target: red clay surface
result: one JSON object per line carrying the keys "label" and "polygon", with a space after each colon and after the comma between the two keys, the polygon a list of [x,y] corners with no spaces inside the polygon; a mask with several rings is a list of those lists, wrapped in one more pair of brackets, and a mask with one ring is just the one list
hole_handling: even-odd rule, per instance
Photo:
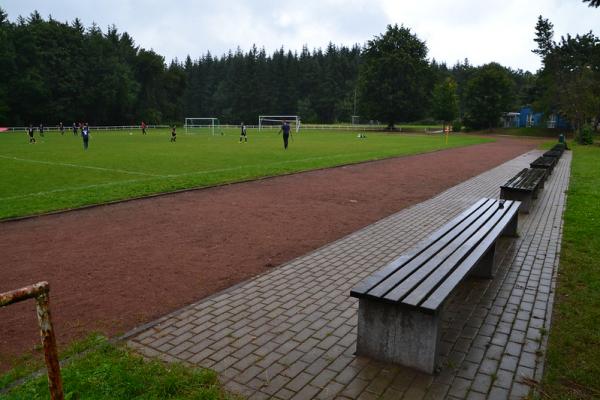
{"label": "red clay surface", "polygon": [[[99,331],[111,336],[128,330],[231,286],[326,244],[411,205],[428,199],[444,190],[536,147],[541,142],[530,139],[498,138],[498,142],[413,156],[385,160],[133,201],[0,224],[0,293],[46,279],[51,285],[51,312],[59,341],[62,345],[93,331]],[[10,357],[32,350],[39,342],[34,302],[29,301],[0,309],[0,370],[6,370]]]}

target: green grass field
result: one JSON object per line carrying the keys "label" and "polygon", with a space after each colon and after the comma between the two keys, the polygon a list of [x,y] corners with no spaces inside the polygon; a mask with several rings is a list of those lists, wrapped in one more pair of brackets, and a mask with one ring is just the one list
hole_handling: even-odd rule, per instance
{"label": "green grass field", "polygon": [[202,187],[288,173],[401,155],[408,155],[485,142],[487,139],[463,135],[451,136],[447,145],[442,135],[405,135],[378,133],[369,133],[366,139],[358,139],[355,132],[303,131],[295,135],[287,151],[283,151],[282,140],[276,130],[259,132],[250,129],[248,143],[238,144],[238,130],[223,130],[224,135],[213,136],[206,133],[189,135],[179,131],[177,143],[169,143],[169,130],[150,130],[148,136],[142,136],[139,130],[129,131],[92,131],[88,151],[83,150],[82,139],[68,132],[63,136],[55,132],[47,133],[43,138],[36,134],[37,144],[29,144],[26,132],[0,133],[0,219],[22,216],[196,187]]}

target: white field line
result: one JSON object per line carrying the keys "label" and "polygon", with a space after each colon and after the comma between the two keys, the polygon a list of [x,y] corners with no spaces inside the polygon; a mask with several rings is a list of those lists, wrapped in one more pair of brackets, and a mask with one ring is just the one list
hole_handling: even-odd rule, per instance
{"label": "white field line", "polygon": [[[213,173],[226,172],[257,167],[265,166],[265,164],[256,164],[252,165],[246,165],[227,168],[216,169],[191,172],[173,175],[150,175],[150,177],[145,179],[136,179],[104,183],[71,187],[61,188],[46,191],[13,196],[5,197],[1,197],[0,201],[19,199],[29,197],[33,197],[65,192],[112,186],[131,183],[137,183],[146,181],[150,181],[158,179],[173,178],[196,175],[204,175]],[[288,164],[296,162],[301,162],[336,158],[348,156],[361,155],[370,154],[368,153],[351,153],[349,154],[344,154],[331,156],[315,157],[277,162],[266,164],[266,166]],[[5,157],[0,155],[0,157],[7,158]]]}
{"label": "white field line", "polygon": [[60,188],[47,191],[12,196],[0,198],[0,201],[8,200],[12,200],[24,198],[28,197],[43,196],[57,193],[90,189],[112,186],[130,183],[136,183],[144,181],[148,181],[156,179],[155,177],[150,177],[150,178],[119,181],[97,184],[78,186],[74,187]]}
{"label": "white field line", "polygon": [[15,157],[10,156],[0,155],[0,158],[11,160],[18,161],[51,165],[79,168],[89,169],[102,171],[123,173],[127,174],[154,177],[169,177],[166,175],[162,175],[145,173],[141,172],[117,169],[108,168],[102,167],[88,166],[68,163],[54,162],[48,161],[27,159]]}

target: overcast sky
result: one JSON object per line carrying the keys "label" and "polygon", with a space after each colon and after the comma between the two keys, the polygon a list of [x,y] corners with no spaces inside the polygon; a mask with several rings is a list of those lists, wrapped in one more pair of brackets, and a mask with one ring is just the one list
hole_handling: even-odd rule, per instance
{"label": "overcast sky", "polygon": [[497,1],[465,0],[288,0],[275,1],[261,0],[250,1],[220,0],[145,0],[2,0],[0,5],[13,21],[20,15],[27,16],[36,8],[46,19],[49,15],[61,21],[71,21],[78,16],[87,27],[94,21],[105,31],[107,26],[114,24],[120,32],[127,31],[141,47],[153,49],[169,61],[176,57],[182,60],[189,54],[195,59],[209,51],[215,56],[238,47],[245,51],[255,44],[270,51],[282,47],[299,51],[305,43],[311,49],[326,46],[328,42],[350,46],[356,43],[361,44],[385,31],[387,25],[396,23],[410,28],[421,39],[426,41],[430,57],[450,64],[467,57],[472,64],[478,65],[494,61],[510,67],[536,71],[540,65],[539,58],[530,51],[535,48],[534,29],[538,16],[542,15],[554,24],[556,39],[565,34],[585,33],[591,30],[599,36],[600,9],[590,8],[579,0],[513,0]]}

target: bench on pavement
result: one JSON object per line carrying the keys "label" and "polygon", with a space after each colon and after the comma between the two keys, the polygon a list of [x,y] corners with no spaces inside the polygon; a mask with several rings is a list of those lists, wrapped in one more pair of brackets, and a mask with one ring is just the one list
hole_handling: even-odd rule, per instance
{"label": "bench on pavement", "polygon": [[531,168],[535,168],[542,169],[546,170],[547,174],[547,176],[551,174],[552,170],[557,162],[557,159],[554,157],[547,157],[541,156],[532,162],[530,165]]}
{"label": "bench on pavement", "polygon": [[493,276],[496,241],[502,235],[516,235],[519,201],[489,199],[483,198],[422,241],[412,250],[391,262],[359,283],[351,292],[351,296],[359,298],[357,354],[371,357],[382,361],[396,363],[430,373],[436,370],[441,326],[441,316],[445,302],[457,286],[469,275],[489,278]]}
{"label": "bench on pavement", "polygon": [[566,149],[566,145],[563,143],[558,143],[553,146],[551,150],[554,151],[558,151],[562,154]]}
{"label": "bench on pavement", "polygon": [[543,157],[552,157],[557,159],[557,160],[561,157],[562,153],[562,151],[558,150],[548,150],[550,151],[546,151],[543,155]]}
{"label": "bench on pavement", "polygon": [[534,199],[536,199],[538,191],[543,188],[546,172],[544,169],[536,168],[525,168],[512,178],[500,187],[500,199],[515,200],[522,202],[518,211],[525,213],[528,213]]}

